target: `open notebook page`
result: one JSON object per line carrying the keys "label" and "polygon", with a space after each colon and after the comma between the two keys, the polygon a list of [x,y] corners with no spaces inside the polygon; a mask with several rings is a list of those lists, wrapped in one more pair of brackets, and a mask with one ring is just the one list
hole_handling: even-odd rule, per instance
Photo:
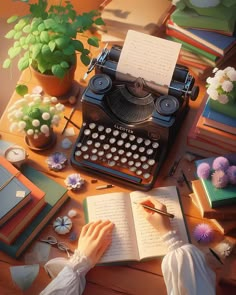
{"label": "open notebook page", "polygon": [[[88,217],[89,221],[94,221],[100,219],[104,220],[108,219],[112,221],[115,225],[113,231],[112,244],[109,248],[105,253],[100,261],[100,263],[110,262],[114,261],[137,260],[139,259],[135,233],[133,223],[132,213],[129,194],[123,193],[113,193],[111,194],[107,194],[89,197],[87,199]],[[128,223],[131,222],[131,225]]]}
{"label": "open notebook page", "polygon": [[148,192],[148,193],[136,191],[131,193],[131,200],[133,211],[134,221],[136,230],[137,240],[139,250],[140,260],[147,257],[164,256],[167,252],[167,248],[156,231],[139,211],[138,207],[134,203],[148,196],[155,197],[159,201],[166,205],[168,212],[174,214],[175,216],[171,221],[174,230],[176,230],[178,234],[182,241],[186,243],[189,242],[188,236],[178,195],[177,191],[175,186],[169,186],[167,187],[155,188]]}

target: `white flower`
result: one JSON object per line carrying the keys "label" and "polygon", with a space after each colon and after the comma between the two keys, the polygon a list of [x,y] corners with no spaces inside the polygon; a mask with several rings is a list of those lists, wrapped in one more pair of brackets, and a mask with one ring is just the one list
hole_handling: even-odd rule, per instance
{"label": "white flower", "polygon": [[56,110],[59,112],[63,112],[65,108],[65,106],[63,104],[59,103],[55,105]]}
{"label": "white flower", "polygon": [[27,104],[31,107],[32,107],[37,104],[35,103],[37,102],[33,101]]}
{"label": "white flower", "polygon": [[229,100],[227,95],[225,94],[220,95],[218,97],[218,101],[223,104],[229,103],[228,102]]}
{"label": "white flower", "polygon": [[51,97],[51,102],[55,104],[55,103],[59,102],[58,101],[57,97]]}
{"label": "white flower", "polygon": [[49,97],[44,97],[43,100],[44,105],[45,104],[49,104],[51,101]]}
{"label": "white flower", "polygon": [[32,122],[32,124],[35,128],[36,127],[40,126],[40,121],[36,119],[35,118]]}
{"label": "white flower", "polygon": [[43,120],[49,120],[51,116],[48,112],[44,112],[42,115]]}
{"label": "white flower", "polygon": [[42,125],[40,129],[40,131],[46,135],[47,134],[49,134],[49,127],[46,125]]}
{"label": "white flower", "polygon": [[13,132],[18,130],[18,123],[17,122],[13,122],[10,126],[10,132]]}
{"label": "white flower", "polygon": [[23,114],[21,110],[16,110],[14,114],[15,117],[19,119],[23,116]]}
{"label": "white flower", "polygon": [[34,130],[32,129],[28,129],[26,133],[28,134],[26,135],[33,135],[34,134]]}
{"label": "white flower", "polygon": [[231,92],[233,89],[233,83],[231,81],[227,81],[227,80],[223,82],[222,85],[222,89],[226,92]]}
{"label": "white flower", "polygon": [[18,124],[19,130],[24,130],[26,126],[26,125],[25,121],[20,121]]}
{"label": "white flower", "polygon": [[225,104],[229,102],[230,100],[235,99],[236,91],[236,71],[233,67],[228,67],[223,70],[214,69],[215,73],[215,77],[208,77],[206,81],[207,83],[207,92],[210,98],[214,100],[218,100],[220,103]]}

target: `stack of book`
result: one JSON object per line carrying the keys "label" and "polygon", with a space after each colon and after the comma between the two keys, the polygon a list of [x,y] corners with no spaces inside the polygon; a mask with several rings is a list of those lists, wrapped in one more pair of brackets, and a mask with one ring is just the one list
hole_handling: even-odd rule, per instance
{"label": "stack of book", "polygon": [[[192,185],[193,193],[190,194],[191,199],[198,209],[200,213],[203,218],[207,218],[219,229],[222,234],[228,234],[236,229],[236,185],[228,185],[227,187],[220,189],[215,188],[212,183],[210,179],[206,179],[201,178],[192,181]],[[205,161],[211,165],[215,157],[211,157],[195,161],[196,167]],[[230,154],[228,156],[232,165],[236,165],[236,154]]]}
{"label": "stack of book", "polygon": [[137,1],[133,0],[128,1],[124,0],[115,0],[108,3],[102,11],[101,15],[105,23],[105,25],[102,29],[98,29],[101,35],[101,41],[105,43],[120,45],[123,45],[128,30],[133,30],[141,32],[152,35],[156,33],[160,27],[162,23],[172,6],[171,2],[168,0],[141,0]]}
{"label": "stack of book", "polygon": [[235,31],[236,17],[232,14],[219,18],[201,15],[190,9],[179,10],[181,9],[174,9],[166,23],[166,34],[168,39],[178,42],[182,44],[182,50],[181,50],[178,62],[186,66],[197,76],[202,79],[205,79],[212,71],[213,67],[223,67],[230,58],[235,54],[236,46],[236,38]]}
{"label": "stack of book", "polygon": [[187,137],[187,147],[189,151],[200,155],[204,157],[208,157],[216,155],[220,155],[235,152],[236,148],[236,118],[231,117],[219,112],[215,111],[210,107],[209,98],[207,94],[206,94],[202,101],[192,125],[189,130]]}
{"label": "stack of book", "polygon": [[14,167],[11,163],[7,161],[4,157],[0,156],[0,198],[1,202],[0,215],[0,250],[15,258],[19,257],[36,236],[43,228],[56,212],[68,198],[67,189],[62,186],[44,174],[25,164],[22,166],[20,171]]}

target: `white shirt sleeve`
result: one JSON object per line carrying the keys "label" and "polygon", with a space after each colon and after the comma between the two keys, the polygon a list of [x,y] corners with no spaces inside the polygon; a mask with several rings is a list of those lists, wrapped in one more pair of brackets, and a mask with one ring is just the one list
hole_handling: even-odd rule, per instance
{"label": "white shirt sleeve", "polygon": [[53,279],[50,283],[40,294],[41,295],[80,295],[83,293],[86,283],[85,276],[92,266],[92,265],[88,258],[84,255],[77,249],[74,254],[69,260],[65,258],[56,258],[49,261],[45,264],[44,268]]}
{"label": "white shirt sleeve", "polygon": [[168,254],[163,258],[162,265],[162,270],[167,290],[168,295],[200,295],[214,295],[216,291],[215,290],[215,274],[209,267],[202,252],[198,248],[191,244],[187,244],[183,245],[182,241],[178,240],[175,232],[169,232],[163,237],[163,241],[166,242],[169,250]]}

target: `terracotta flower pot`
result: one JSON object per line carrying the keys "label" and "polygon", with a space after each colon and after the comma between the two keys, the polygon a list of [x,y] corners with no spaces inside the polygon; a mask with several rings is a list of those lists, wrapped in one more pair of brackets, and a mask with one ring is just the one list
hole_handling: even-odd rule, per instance
{"label": "terracotta flower pot", "polygon": [[50,132],[49,136],[45,136],[45,134],[41,133],[39,133],[37,138],[34,137],[34,135],[26,135],[26,139],[27,143],[30,147],[39,149],[43,149],[47,147],[51,146],[52,142],[56,141],[55,140],[55,136],[56,136],[53,130],[54,129],[50,129]]}
{"label": "terracotta flower pot", "polygon": [[65,78],[59,78],[55,76],[51,75],[46,75],[42,74],[31,67],[32,72],[34,76],[35,76],[39,83],[42,87],[45,93],[49,95],[58,97],[62,96],[67,93],[70,89],[72,85],[74,79],[74,75],[76,67],[76,65],[75,65],[70,68],[68,72],[64,77]]}

